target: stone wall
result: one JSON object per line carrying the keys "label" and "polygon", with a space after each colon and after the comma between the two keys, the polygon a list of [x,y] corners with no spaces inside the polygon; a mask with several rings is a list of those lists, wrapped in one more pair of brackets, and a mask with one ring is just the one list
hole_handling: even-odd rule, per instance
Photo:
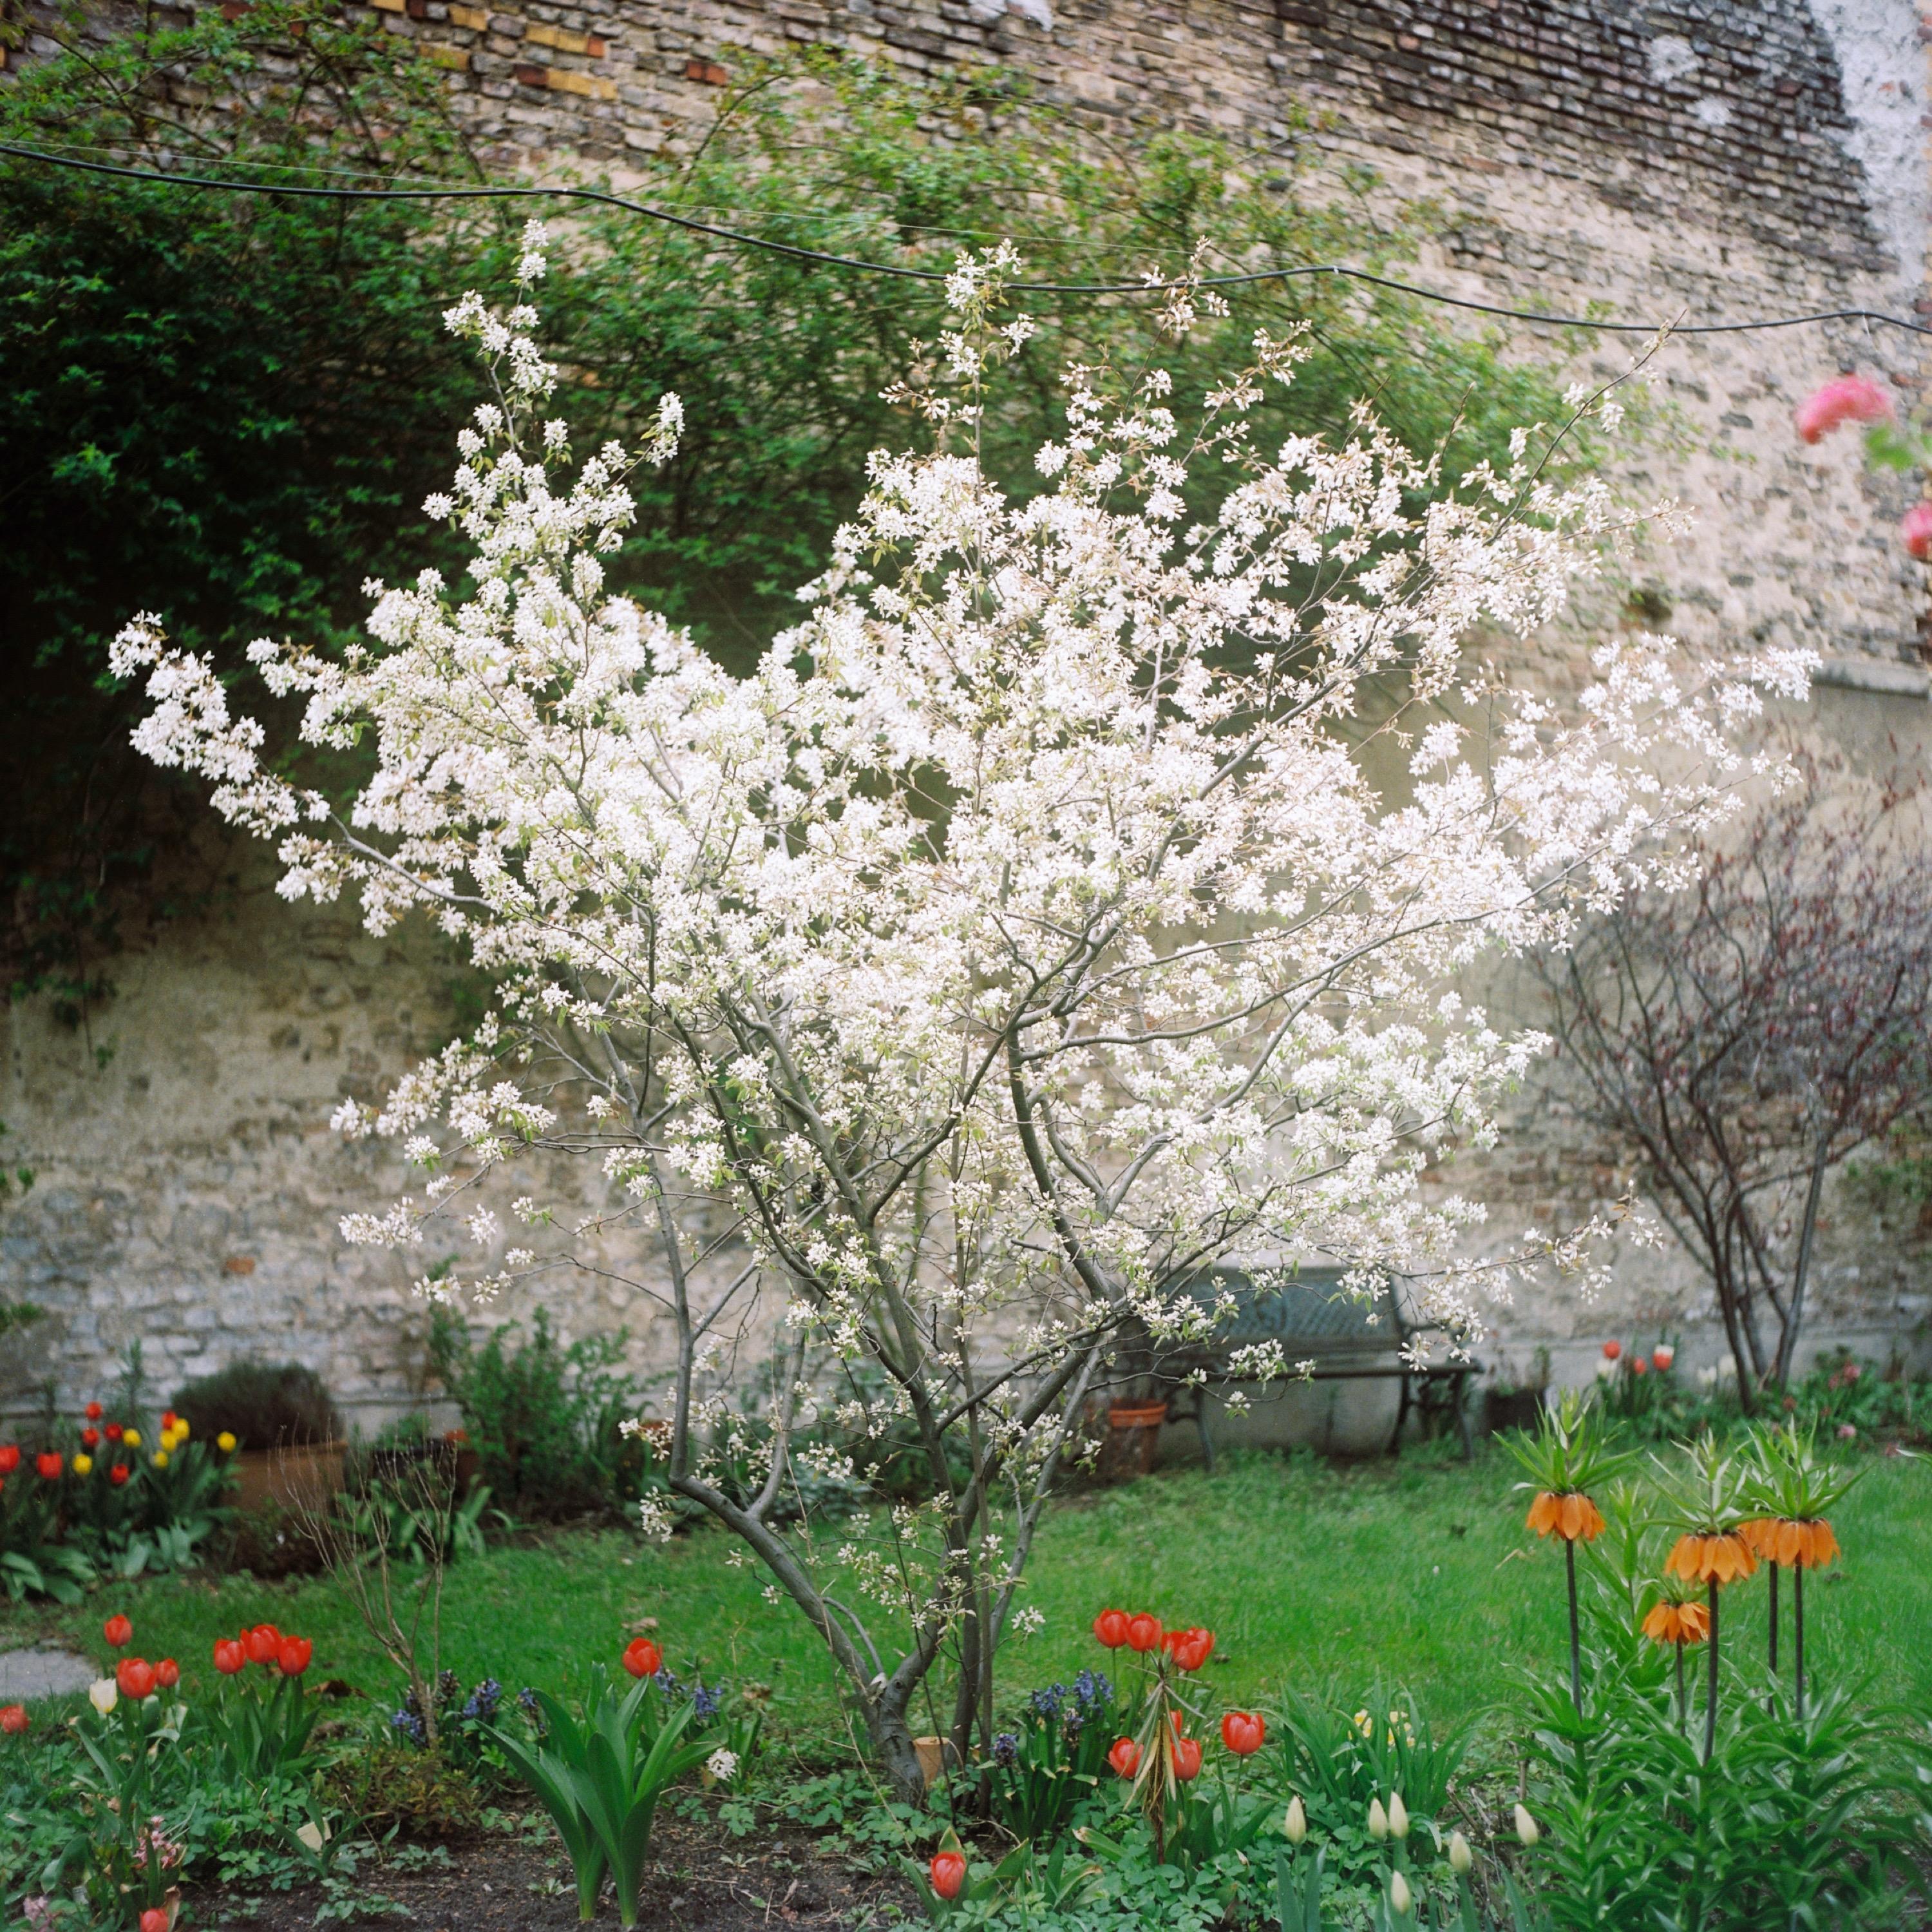
{"label": "stone wall", "polygon": [[[1552,0],[1060,0],[1048,17],[1040,0],[622,0],[486,8],[431,0],[377,0],[384,25],[431,48],[478,137],[538,174],[575,158],[610,169],[694,139],[745,57],[812,41],[925,70],[999,62],[1024,68],[1046,99],[1088,123],[1173,122],[1223,128],[1266,152],[1303,141],[1378,171],[1382,194],[1435,198],[1443,222],[1415,278],[1471,299],[1649,323],[1846,307],[1932,315],[1927,284],[1926,27],[1907,0],[1681,0],[1646,8]],[[451,1028],[450,966],[421,938],[396,948],[361,936],[346,916],[284,906],[258,884],[218,920],[177,925],[116,970],[121,992],[90,1042],[29,1004],[8,1013],[0,1115],[39,1184],[0,1216],[4,1286],[56,1311],[6,1366],[1,1403],[51,1373],[68,1400],[84,1396],[136,1337],[165,1382],[246,1353],[308,1359],[372,1415],[421,1384],[423,1321],[400,1264],[342,1246],[335,1222],[395,1184],[381,1152],[346,1149],[326,1130],[337,1096],[367,1097]],[[1868,766],[1932,749],[1923,658],[1924,583],[1891,532],[1906,493],[1864,478],[1848,441],[1808,451],[1790,434],[1791,409],[1823,376],[1855,366],[1919,401],[1927,368],[1916,339],[1848,321],[1760,335],[1674,336],[1648,369],[1670,423],[1624,460],[1618,479],[1634,491],[1673,491],[1696,511],[1696,527],[1602,599],[1593,624],[1665,623],[1694,644],[1805,640],[1826,654],[1829,682],[1798,727]],[[1910,1230],[1886,1230],[1841,1190],[1823,1259],[1816,1337],[1850,1336],[1876,1353],[1923,1324],[1928,1264]],[[1641,1323],[1688,1325],[1696,1360],[1707,1293],[1678,1256],[1627,1256],[1608,1306],[1532,1293],[1498,1316],[1496,1350],[1550,1346],[1559,1373],[1585,1374],[1598,1335]],[[1580,1149],[1568,1124],[1531,1107],[1509,1153],[1458,1180],[1492,1201],[1497,1222],[1559,1220],[1616,1190],[1612,1165]],[[655,1353],[646,1312],[622,1292],[582,1284],[554,1301],[566,1334],[628,1322],[643,1360]],[[1580,379],[1622,370],[1636,338],[1577,338],[1522,327],[1522,343],[1568,354]],[[1574,630],[1526,646],[1536,674],[1558,688],[1579,675]]]}

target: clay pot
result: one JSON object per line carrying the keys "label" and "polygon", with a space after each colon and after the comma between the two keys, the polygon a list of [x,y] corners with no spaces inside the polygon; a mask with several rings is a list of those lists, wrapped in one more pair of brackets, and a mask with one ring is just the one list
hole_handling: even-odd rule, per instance
{"label": "clay pot", "polygon": [[1154,1464],[1162,1426],[1167,1418],[1168,1405],[1163,1400],[1156,1402],[1112,1406],[1108,1410],[1108,1433],[1100,1456],[1100,1472],[1104,1480],[1124,1480],[1150,1473]]}
{"label": "clay pot", "polygon": [[230,1463],[237,1480],[236,1503],[244,1510],[255,1510],[272,1504],[288,1512],[320,1510],[342,1486],[346,1442],[338,1441],[329,1443],[283,1446],[266,1450],[246,1450],[236,1454]]}

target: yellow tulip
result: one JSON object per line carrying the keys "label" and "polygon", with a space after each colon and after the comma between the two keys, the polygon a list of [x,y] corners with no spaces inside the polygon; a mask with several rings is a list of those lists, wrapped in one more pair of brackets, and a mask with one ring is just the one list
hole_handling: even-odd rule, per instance
{"label": "yellow tulip", "polygon": [[152,1466],[158,1469],[164,1469],[170,1466],[170,1454],[166,1450],[155,1451],[152,1458]]}
{"label": "yellow tulip", "polygon": [[130,1448],[138,1448],[141,1444],[142,1438],[137,1429],[129,1427],[124,1431],[122,1440],[125,1446]]}
{"label": "yellow tulip", "polygon": [[220,1453],[226,1454],[233,1452],[237,1445],[237,1438],[232,1432],[224,1430],[219,1433],[216,1439],[216,1446]]}
{"label": "yellow tulip", "polygon": [[92,1458],[82,1451],[76,1454],[73,1459],[71,1466],[74,1473],[83,1477],[91,1473],[93,1466]]}
{"label": "yellow tulip", "polygon": [[185,1442],[189,1438],[190,1432],[190,1424],[186,1418],[178,1418],[173,1426],[178,1443]]}

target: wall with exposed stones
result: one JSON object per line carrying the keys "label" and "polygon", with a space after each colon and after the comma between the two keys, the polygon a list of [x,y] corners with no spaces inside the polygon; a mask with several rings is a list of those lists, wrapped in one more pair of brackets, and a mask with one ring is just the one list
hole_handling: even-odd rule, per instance
{"label": "wall with exposed stones", "polygon": [[[1390,196],[1435,197],[1444,219],[1416,278],[1468,299],[1649,324],[1854,307],[1928,316],[1928,26],[1906,0],[1681,0],[1650,6],[1589,0],[611,0],[482,8],[439,0],[375,0],[384,26],[430,48],[479,140],[536,172],[586,160],[622,179],[627,160],[696,139],[739,63],[803,42],[834,45],[916,70],[1009,63],[1076,119],[1212,125],[1270,152],[1303,142],[1376,170]],[[4,1404],[47,1374],[76,1399],[137,1336],[165,1380],[249,1352],[308,1359],[368,1413],[408,1400],[421,1380],[423,1321],[400,1263],[342,1246],[335,1222],[396,1184],[382,1152],[344,1148],[326,1128],[338,1096],[367,1096],[449,1029],[448,967],[427,940],[372,941],[341,914],[289,910],[264,889],[217,921],[173,927],[118,971],[105,1064],[32,1005],[6,1013],[0,1113],[38,1184],[0,1216],[3,1282],[56,1311],[0,1368]],[[1826,683],[1800,728],[1870,765],[1928,751],[1924,574],[1897,547],[1892,526],[1910,492],[1864,476],[1848,442],[1807,450],[1790,431],[1793,405],[1823,376],[1855,366],[1919,402],[1927,367],[1913,338],[1849,320],[1769,334],[1673,337],[1648,370],[1676,428],[1624,460],[1619,480],[1632,490],[1674,493],[1696,513],[1690,536],[1652,554],[1591,614],[1598,625],[1664,622],[1694,644],[1804,641],[1826,656]],[[1884,1228],[1853,1192],[1840,1190],[1828,1228],[1814,1333],[1883,1352],[1899,1336],[1919,1345],[1932,1268],[1912,1228]],[[1541,1342],[1562,1374],[1585,1374],[1598,1335],[1638,1323],[1688,1326],[1696,1358],[1707,1295],[1678,1255],[1628,1254],[1604,1306],[1534,1291],[1499,1314],[1492,1350],[1522,1361]],[[1572,1126],[1538,1102],[1504,1155],[1444,1178],[1483,1192],[1497,1222],[1559,1222],[1616,1192],[1615,1162],[1581,1151]],[[644,1359],[656,1352],[646,1309],[622,1290],[584,1284],[554,1299],[566,1333],[628,1322]],[[1524,647],[1534,674],[1560,688],[1580,674],[1574,631]],[[1580,379],[1616,374],[1636,340],[1604,334],[1572,348]]]}

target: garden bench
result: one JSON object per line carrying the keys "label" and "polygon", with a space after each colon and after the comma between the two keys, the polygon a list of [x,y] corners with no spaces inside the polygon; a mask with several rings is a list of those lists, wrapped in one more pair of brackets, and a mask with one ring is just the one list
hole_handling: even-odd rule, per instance
{"label": "garden bench", "polygon": [[1472,1434],[1466,1400],[1468,1381],[1481,1369],[1474,1360],[1447,1360],[1412,1367],[1400,1352],[1417,1336],[1444,1332],[1439,1324],[1416,1323],[1408,1318],[1398,1284],[1387,1284],[1372,1304],[1342,1290],[1343,1270],[1306,1267],[1280,1282],[1259,1286],[1240,1270],[1223,1268],[1210,1270],[1194,1292],[1204,1302],[1232,1291],[1238,1306],[1208,1343],[1192,1346],[1162,1359],[1162,1378],[1196,1376],[1192,1414],[1171,1413],[1171,1420],[1195,1421],[1208,1468],[1214,1462],[1208,1395],[1259,1378],[1234,1372],[1228,1359],[1237,1349],[1263,1341],[1278,1341],[1289,1366],[1311,1360],[1312,1381],[1396,1380],[1401,1384],[1390,1450],[1396,1453],[1410,1414],[1454,1418],[1466,1459],[1472,1454]]}

